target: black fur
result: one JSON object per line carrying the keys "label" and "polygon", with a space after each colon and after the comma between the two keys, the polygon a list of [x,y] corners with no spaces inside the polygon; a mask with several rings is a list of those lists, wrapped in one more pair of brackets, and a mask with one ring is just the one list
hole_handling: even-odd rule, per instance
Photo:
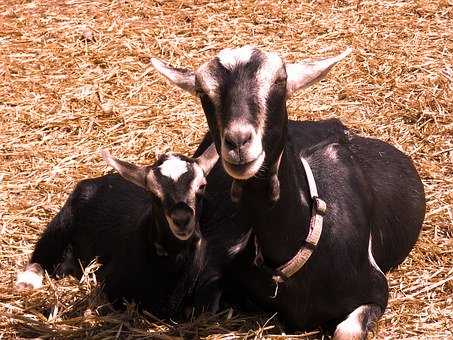
{"label": "black fur", "polygon": [[[260,246],[265,263],[271,267],[278,267],[293,257],[303,244],[308,233],[311,205],[305,173],[299,156],[308,159],[316,180],[320,197],[326,201],[327,207],[322,236],[313,255],[303,268],[279,287],[277,298],[272,299],[276,287],[268,272],[253,265],[255,254],[252,246],[235,263],[229,277],[236,278],[241,290],[245,289],[257,304],[278,312],[285,323],[298,329],[338,323],[360,305],[378,306],[381,314],[386,307],[388,298],[388,286],[385,276],[371,264],[368,254],[369,239],[372,234],[372,250],[377,263],[384,272],[402,262],[416,242],[422,225],[425,211],[425,201],[422,183],[410,159],[391,145],[378,140],[353,135],[337,120],[314,122],[287,121],[285,81],[276,81],[268,96],[263,147],[266,153],[265,163],[256,176],[242,183],[242,197],[238,207],[240,224],[252,226]],[[225,132],[231,122],[239,117],[250,121],[252,104],[257,91],[251,82],[252,75],[242,72],[240,78],[218,78],[222,92],[222,107],[216,109],[203,94],[201,98],[212,136],[220,151],[221,131]],[[268,194],[271,173],[269,171],[283,149],[278,175],[280,186],[280,198],[276,203],[271,201]],[[377,319],[380,313],[368,313]],[[242,103],[238,111],[236,103]],[[243,64],[238,69],[247,69]]]}
{"label": "black fur", "polygon": [[[229,200],[230,178],[226,176],[219,162],[207,180],[214,185],[208,185],[203,196],[197,199],[196,217],[201,225],[194,238],[187,241],[178,241],[170,231],[164,215],[166,198],[164,204],[150,193],[115,174],[108,175],[79,182],[62,208],[47,226],[36,245],[29,263],[38,263],[53,276],[63,276],[71,274],[77,277],[82,275],[81,269],[96,258],[103,266],[95,273],[104,286],[104,291],[110,300],[119,308],[124,299],[137,302],[141,307],[148,309],[160,317],[180,316],[186,307],[194,307],[197,312],[204,310],[216,312],[222,292],[222,274],[235,255],[228,250],[238,244],[250,230],[236,226],[237,210]],[[175,190],[178,186],[171,188],[167,185],[165,190]],[[178,180],[186,181],[184,173]],[[159,183],[167,179],[159,177]]]}
{"label": "black fur", "polygon": [[[95,273],[104,286],[104,291],[110,300],[119,306],[124,299],[135,302],[161,316],[170,316],[180,310],[183,300],[191,291],[203,266],[205,246],[197,247],[198,237],[186,242],[177,240],[169,230],[160,207],[151,194],[115,174],[80,181],[60,211],[48,225],[45,231],[37,243],[30,262],[39,264],[51,274],[55,273],[66,248],[70,245],[75,263],[76,272],[59,272],[60,276],[70,274],[81,277],[81,267],[88,265],[95,257],[103,266]],[[166,250],[167,256],[159,256],[156,251],[155,242]]]}

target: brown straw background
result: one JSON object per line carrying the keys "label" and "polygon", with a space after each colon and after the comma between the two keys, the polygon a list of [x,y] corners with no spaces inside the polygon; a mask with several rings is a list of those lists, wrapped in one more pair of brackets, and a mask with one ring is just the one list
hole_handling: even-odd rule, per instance
{"label": "brown straw background", "polygon": [[[402,1],[226,1],[173,1],[3,0],[0,6],[0,338],[143,338],[153,336],[159,339],[174,337],[221,339],[270,337],[285,338],[277,320],[268,316],[248,316],[229,311],[183,324],[159,321],[149,314],[138,314],[132,305],[126,312],[111,311],[96,288],[93,265],[81,283],[69,278],[58,281],[45,279],[43,289],[26,293],[15,292],[14,284],[16,273],[24,267],[38,237],[79,180],[100,175],[109,170],[97,151],[107,147],[115,156],[139,163],[151,163],[157,154],[171,150],[191,155],[207,129],[200,105],[189,95],[171,86],[148,66],[150,56],[162,57],[175,65],[195,67],[224,48],[250,44],[280,53],[288,61],[333,55],[351,45],[354,53],[331,71],[327,79],[290,99],[288,103],[291,118],[303,120],[338,117],[355,132],[385,140],[411,155],[422,177],[427,197],[427,214],[419,242],[404,263],[388,275],[391,296],[388,307],[371,338],[453,338],[453,165],[453,4],[452,0]],[[311,333],[291,336],[321,338],[314,329]]]}

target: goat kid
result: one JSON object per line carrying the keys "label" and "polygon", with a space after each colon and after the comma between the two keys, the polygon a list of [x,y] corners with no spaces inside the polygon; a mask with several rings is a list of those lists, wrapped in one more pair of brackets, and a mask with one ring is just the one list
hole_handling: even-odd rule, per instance
{"label": "goat kid", "polygon": [[[17,289],[41,288],[44,270],[57,277],[72,275],[80,278],[82,274],[81,268],[97,258],[102,265],[96,275],[104,285],[103,289],[109,299],[118,306],[122,303],[122,299],[133,300],[163,317],[170,317],[181,310],[183,301],[193,290],[205,265],[206,242],[201,236],[199,225],[200,213],[207,175],[219,158],[214,146],[209,146],[197,159],[175,154],[162,155],[153,166],[137,166],[114,158],[106,151],[102,152],[103,159],[121,175],[111,174],[79,182],[60,211],[47,226],[37,243],[26,270],[18,274],[16,283]],[[217,299],[211,296],[205,299]]]}
{"label": "goat kid", "polygon": [[[287,324],[299,329],[331,324],[337,325],[333,336],[337,339],[362,339],[385,310],[388,298],[388,286],[384,273],[402,262],[416,243],[424,218],[425,204],[423,185],[410,159],[396,148],[379,140],[352,135],[339,121],[303,122],[288,121],[286,101],[292,94],[322,79],[334,65],[350,53],[349,49],[337,56],[316,61],[292,64],[286,63],[276,54],[248,46],[236,49],[224,49],[213,59],[203,64],[195,71],[175,68],[153,58],[152,65],[172,82],[183,89],[195,94],[200,98],[215,145],[221,156],[223,167],[233,179],[232,198],[238,201],[239,222],[253,227],[260,256],[267,266],[255,267],[251,260],[239,261],[236,273],[241,285],[261,304],[279,313]],[[315,243],[310,245],[314,231],[310,228],[313,210],[318,215],[324,214],[324,210],[314,204],[320,200],[311,193],[313,185],[308,185],[309,172],[313,172],[319,195],[327,204],[321,233]],[[296,255],[302,252],[309,253],[304,265],[288,275],[288,268],[301,259]],[[329,129],[333,132],[323,139],[324,129]],[[262,270],[269,267],[278,269]],[[278,294],[273,297],[276,287]]]}

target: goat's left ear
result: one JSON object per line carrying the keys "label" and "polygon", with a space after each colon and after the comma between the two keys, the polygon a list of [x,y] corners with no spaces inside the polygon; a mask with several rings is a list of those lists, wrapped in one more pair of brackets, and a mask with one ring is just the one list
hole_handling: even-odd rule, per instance
{"label": "goat's left ear", "polygon": [[147,187],[147,184],[150,185],[149,180],[147,177],[149,174],[151,168],[144,166],[145,167],[135,165],[118,159],[112,156],[106,149],[101,151],[101,155],[106,162],[113,168],[118,171],[121,176],[127,180],[147,190],[151,189]]}
{"label": "goat's left ear", "polygon": [[193,71],[186,69],[176,68],[167,64],[156,58],[151,58],[151,63],[154,68],[160,73],[168,79],[174,84],[186,91],[191,92],[189,93],[195,94],[195,75]]}
{"label": "goat's left ear", "polygon": [[205,175],[206,176],[207,176],[216,163],[219,158],[215,145],[213,143],[204,151],[202,155],[197,158],[196,159],[197,164],[202,168]]}
{"label": "goat's left ear", "polygon": [[348,47],[344,52],[337,56],[319,60],[314,62],[304,62],[292,64],[286,64],[287,80],[287,95],[290,96],[297,91],[308,87],[324,78],[332,67],[351,53],[352,48]]}

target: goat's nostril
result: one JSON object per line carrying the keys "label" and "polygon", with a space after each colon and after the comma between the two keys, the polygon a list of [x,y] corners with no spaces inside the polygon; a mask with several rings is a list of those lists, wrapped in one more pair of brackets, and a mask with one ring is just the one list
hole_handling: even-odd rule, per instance
{"label": "goat's nostril", "polygon": [[226,133],[224,137],[225,144],[227,148],[231,150],[238,149],[247,145],[251,142],[252,138],[252,132],[247,130],[241,130],[230,133]]}
{"label": "goat's nostril", "polygon": [[225,139],[224,137],[225,145],[226,145],[228,149],[232,150],[236,148],[237,148],[237,146],[236,142],[235,142],[233,137],[229,134],[225,134]]}
{"label": "goat's nostril", "polygon": [[184,203],[180,203],[177,208],[172,211],[170,215],[171,218],[175,226],[182,229],[186,228],[192,219],[193,213],[190,207],[186,206],[185,205]]}
{"label": "goat's nostril", "polygon": [[176,223],[174,224],[180,228],[183,228],[188,225],[189,221],[190,221],[190,217],[188,216],[183,216],[185,217],[179,216],[181,217],[173,218],[173,222]]}
{"label": "goat's nostril", "polygon": [[248,133],[244,134],[243,140],[241,146],[242,146],[246,145],[250,143],[252,139],[252,133],[250,132],[246,132]]}

